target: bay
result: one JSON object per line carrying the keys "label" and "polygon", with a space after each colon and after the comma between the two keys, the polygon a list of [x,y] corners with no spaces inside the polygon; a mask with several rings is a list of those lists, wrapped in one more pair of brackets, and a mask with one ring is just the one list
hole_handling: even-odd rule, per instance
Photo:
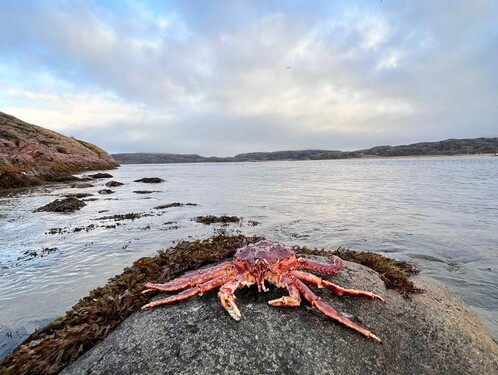
{"label": "bay", "polygon": [[[0,196],[0,359],[31,332],[61,315],[92,289],[101,285],[140,257],[149,256],[182,240],[202,239],[219,232],[254,234],[288,244],[333,249],[341,246],[378,252],[394,258],[415,263],[426,274],[440,280],[467,302],[480,317],[496,341],[498,337],[498,192],[498,157],[422,157],[405,158],[246,163],[126,165],[110,172],[123,186],[112,188],[113,194],[99,195],[107,180],[96,180],[91,188],[77,189],[64,185],[47,186]],[[37,208],[66,194],[88,192],[95,198],[79,211],[69,214],[32,212]],[[202,225],[192,220],[198,215],[235,215],[243,218],[242,224],[233,224],[226,228]],[[103,217],[131,212],[147,214],[140,218],[115,222]],[[166,181],[159,184],[145,184],[133,181],[143,177],[160,177]],[[154,207],[173,202],[194,203],[199,205],[158,209]],[[136,194],[141,190],[153,190],[151,194]]]}

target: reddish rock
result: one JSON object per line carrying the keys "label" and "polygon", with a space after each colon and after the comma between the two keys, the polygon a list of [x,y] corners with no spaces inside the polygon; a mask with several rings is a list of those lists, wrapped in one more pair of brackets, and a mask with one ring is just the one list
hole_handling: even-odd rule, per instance
{"label": "reddish rock", "polygon": [[71,138],[38,126],[30,124],[4,113],[0,112],[0,189],[11,188],[36,185],[48,181],[59,181],[67,179],[71,174],[91,170],[103,170],[116,168],[119,164],[106,152],[93,144]]}

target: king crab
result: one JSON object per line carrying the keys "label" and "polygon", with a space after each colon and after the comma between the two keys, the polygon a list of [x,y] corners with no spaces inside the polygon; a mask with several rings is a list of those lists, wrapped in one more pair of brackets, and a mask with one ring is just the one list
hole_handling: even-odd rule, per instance
{"label": "king crab", "polygon": [[309,273],[297,270],[302,268],[326,275],[333,275],[339,272],[342,267],[342,261],[338,256],[333,256],[331,265],[297,257],[290,247],[281,244],[263,240],[238,249],[233,261],[222,263],[216,266],[188,274],[163,284],[146,283],[145,293],[155,290],[170,292],[186,289],[180,293],[166,298],[151,302],[143,306],[142,310],[187,299],[193,296],[200,295],[212,289],[220,287],[218,295],[221,304],[234,320],[240,320],[241,314],[235,302],[234,292],[239,288],[256,284],[259,291],[267,291],[265,280],[278,287],[288,289],[289,295],[267,302],[272,306],[280,306],[295,307],[301,305],[301,295],[315,308],[324,314],[367,337],[381,342],[381,339],[368,330],[357,325],[330,306],[321,301],[310,289],[307,284],[326,289],[337,295],[359,296],[374,299],[384,302],[383,298],[370,292],[344,288]]}

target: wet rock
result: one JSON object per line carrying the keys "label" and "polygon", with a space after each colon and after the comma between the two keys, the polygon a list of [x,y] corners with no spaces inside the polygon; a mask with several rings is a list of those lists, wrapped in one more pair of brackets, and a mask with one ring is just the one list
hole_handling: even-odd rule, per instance
{"label": "wet rock", "polygon": [[84,202],[74,197],[69,197],[64,199],[58,199],[44,206],[38,208],[33,212],[40,212],[44,211],[51,212],[72,212],[80,209],[86,205]]}
{"label": "wet rock", "polygon": [[95,197],[92,198],[88,198],[82,199],[83,202],[87,202],[96,201],[99,199]]}
{"label": "wet rock", "polygon": [[143,190],[139,190],[137,191],[133,191],[133,193],[138,194],[151,194],[155,192],[161,192],[159,191],[155,191]]}
{"label": "wet rock", "polygon": [[105,184],[105,186],[110,187],[116,187],[124,185],[123,183],[116,181],[112,180],[114,181],[110,181]]}
{"label": "wet rock", "polygon": [[101,189],[103,190],[99,190],[98,193],[103,195],[112,194],[115,192],[110,189]]}
{"label": "wet rock", "polygon": [[66,198],[72,197],[80,199],[82,198],[86,198],[92,196],[92,194],[88,193],[76,193],[72,194],[68,194],[63,197],[67,197]]}
{"label": "wet rock", "polygon": [[394,290],[386,290],[377,273],[361,265],[346,262],[343,270],[331,280],[345,287],[369,290],[385,297],[387,303],[357,298],[335,297],[321,288],[316,291],[323,300],[382,338],[383,344],[376,343],[318,313],[305,302],[297,308],[280,308],[267,306],[267,301],[286,294],[285,290],[273,288],[267,293],[258,293],[256,287],[237,290],[237,302],[242,314],[241,322],[235,321],[220,307],[215,290],[184,302],[160,307],[141,313],[134,313],[105,339],[60,373],[63,374],[215,374],[374,374],[415,374],[420,375],[443,374],[495,374],[498,370],[498,347],[469,308],[439,282],[425,276],[414,276],[413,281],[428,292],[406,299]]}
{"label": "wet rock", "polygon": [[152,177],[148,178],[144,178],[136,180],[134,182],[151,183],[159,183],[164,182],[164,180],[160,178],[156,177]]}
{"label": "wet rock", "polygon": [[111,174],[107,173],[99,173],[101,172],[94,174],[88,176],[93,179],[112,178],[113,176]]}
{"label": "wet rock", "polygon": [[88,188],[93,187],[95,186],[89,183],[83,182],[84,183],[79,182],[81,183],[75,183],[71,185],[71,188]]}

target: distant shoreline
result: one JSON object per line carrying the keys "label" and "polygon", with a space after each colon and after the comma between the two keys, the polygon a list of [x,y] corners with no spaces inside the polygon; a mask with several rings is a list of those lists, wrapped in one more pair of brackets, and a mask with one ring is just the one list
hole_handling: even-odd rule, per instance
{"label": "distant shoreline", "polygon": [[493,138],[451,139],[435,142],[424,142],[407,145],[391,146],[378,146],[368,149],[353,151],[325,150],[301,150],[245,153],[236,155],[232,157],[206,157],[196,154],[148,153],[121,153],[111,155],[119,164],[160,164],[165,163],[169,164],[182,163],[208,163],[245,162],[270,161],[323,160],[366,159],[411,157],[467,156],[481,156],[485,155],[494,156],[498,151],[498,137]]}
{"label": "distant shoreline", "polygon": [[191,164],[217,164],[221,165],[225,164],[246,163],[256,163],[287,162],[306,162],[329,161],[350,161],[354,160],[359,161],[394,160],[412,159],[435,158],[469,158],[492,157],[496,155],[487,153],[485,154],[475,154],[469,155],[465,154],[447,155],[425,155],[403,156],[369,156],[354,158],[332,159],[321,159],[317,160],[305,159],[301,160],[289,159],[269,160],[247,161],[234,161],[218,162],[214,161],[180,162],[162,162],[132,163],[120,163],[120,166],[127,165],[155,165],[166,164],[170,165]]}

